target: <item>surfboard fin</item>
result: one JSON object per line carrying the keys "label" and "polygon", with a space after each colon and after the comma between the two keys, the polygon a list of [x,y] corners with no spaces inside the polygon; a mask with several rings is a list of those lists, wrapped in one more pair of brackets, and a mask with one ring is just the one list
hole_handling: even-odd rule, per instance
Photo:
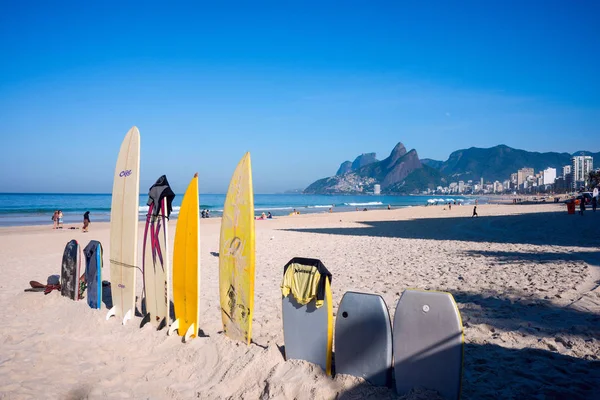
{"label": "surfboard fin", "polygon": [[150,313],[147,313],[142,320],[140,324],[140,328],[142,328],[149,322],[151,317]]}
{"label": "surfboard fin", "polygon": [[108,312],[106,316],[106,320],[107,320],[111,319],[109,318],[116,315],[116,308],[114,307],[112,307]]}
{"label": "surfboard fin", "polygon": [[123,319],[122,325],[123,324],[124,326],[127,322],[127,321],[131,319],[132,315],[132,309],[128,310]]}
{"label": "surfboard fin", "polygon": [[163,318],[159,323],[157,329],[157,330],[161,330],[162,329],[166,326],[167,326],[167,320],[168,320],[167,318]]}
{"label": "surfboard fin", "polygon": [[175,330],[178,330],[179,326],[179,319],[176,319],[171,325],[167,333],[170,337]]}
{"label": "surfboard fin", "polygon": [[184,338],[184,342],[187,342],[191,337],[195,337],[197,335],[195,329],[195,325],[193,322],[189,327],[186,333]]}

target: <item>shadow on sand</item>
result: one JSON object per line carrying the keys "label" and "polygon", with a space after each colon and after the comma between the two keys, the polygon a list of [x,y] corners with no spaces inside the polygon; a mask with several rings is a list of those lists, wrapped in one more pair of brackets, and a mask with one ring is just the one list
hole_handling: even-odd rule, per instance
{"label": "shadow on sand", "polygon": [[557,252],[521,252],[499,251],[488,251],[470,250],[463,253],[467,255],[475,256],[494,257],[499,263],[508,264],[526,262],[532,262],[537,264],[561,262],[584,262],[591,265],[600,266],[600,251],[579,251]]}
{"label": "shadow on sand", "polygon": [[111,286],[108,281],[103,281],[102,288],[102,301],[108,310],[110,310],[113,306],[113,304]]}
{"label": "shadow on sand", "polygon": [[319,228],[292,228],[283,230],[288,231],[338,235],[365,236],[433,240],[447,240],[544,245],[596,247],[600,246],[600,236],[597,232],[597,227],[600,222],[600,213],[581,216],[558,212],[552,213],[544,212],[512,215],[494,216],[486,216],[481,214],[479,218],[463,217],[429,218],[393,221],[357,221],[363,227]]}
{"label": "shadow on sand", "polygon": [[[476,399],[593,399],[600,389],[600,361],[587,360],[538,349],[512,349],[489,343],[485,344],[466,344],[464,350],[463,372],[461,400]],[[341,392],[338,399],[396,399],[402,397],[396,393],[394,388],[374,387],[366,381]],[[419,388],[415,388],[418,393],[408,397],[416,399],[439,399],[435,392],[420,392]],[[435,354],[422,355],[421,360],[426,362],[428,357],[438,357]]]}
{"label": "shadow on sand", "polygon": [[587,312],[568,307],[557,307],[546,301],[516,301],[504,298],[500,295],[485,297],[479,294],[454,291],[452,293],[457,303],[464,304],[460,309],[463,325],[484,323],[500,330],[518,332],[523,336],[529,335],[546,337],[551,336],[559,343],[568,347],[568,343],[564,344],[561,335],[583,335],[588,336],[596,334],[600,336],[600,314]]}

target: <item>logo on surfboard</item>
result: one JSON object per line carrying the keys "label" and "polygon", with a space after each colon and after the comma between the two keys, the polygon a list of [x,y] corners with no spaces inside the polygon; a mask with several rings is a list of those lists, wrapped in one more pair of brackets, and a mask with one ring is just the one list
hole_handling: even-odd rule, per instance
{"label": "logo on surfboard", "polygon": [[131,175],[132,171],[130,170],[124,170],[120,172],[119,177],[127,177]]}

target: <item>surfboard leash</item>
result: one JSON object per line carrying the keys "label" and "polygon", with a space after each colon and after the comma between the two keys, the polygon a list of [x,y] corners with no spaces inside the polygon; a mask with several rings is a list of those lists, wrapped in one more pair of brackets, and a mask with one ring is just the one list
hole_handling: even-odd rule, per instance
{"label": "surfboard leash", "polygon": [[109,261],[114,264],[117,265],[129,268],[135,268],[139,270],[143,273],[142,269],[140,267],[133,265],[124,263],[111,259]]}

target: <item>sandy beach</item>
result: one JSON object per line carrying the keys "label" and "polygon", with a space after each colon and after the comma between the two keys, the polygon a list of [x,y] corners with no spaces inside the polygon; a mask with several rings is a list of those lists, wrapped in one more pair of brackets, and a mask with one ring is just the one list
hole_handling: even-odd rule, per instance
{"label": "sandy beach", "polygon": [[[188,343],[147,326],[141,329],[139,315],[124,327],[117,319],[105,320],[107,309],[91,310],[84,301],[72,302],[55,291],[49,294],[23,292],[31,280],[45,282],[49,275],[59,274],[64,244],[75,238],[83,248],[93,238],[104,245],[103,279],[109,280],[109,223],[92,223],[89,233],[69,229],[55,230],[50,226],[0,228],[0,388],[1,399],[196,399],[388,399],[399,398],[392,389],[372,387],[358,378],[340,375],[329,379],[319,367],[300,361],[286,361],[282,355],[283,343],[280,284],[284,265],[294,256],[319,258],[333,275],[334,314],[344,293],[351,290],[382,295],[393,319],[395,306],[404,288],[418,288],[452,292],[458,304],[464,325],[465,341],[462,399],[590,399],[600,394],[600,212],[568,216],[564,204],[535,205],[479,205],[479,218],[471,218],[472,207],[416,207],[392,210],[290,216],[256,222],[256,280],[252,346],[232,341],[222,334],[218,295],[218,256],[220,219],[201,219],[201,336]],[[404,399],[436,399],[436,394],[418,389]],[[142,275],[137,273],[138,308],[142,291]],[[170,222],[172,247],[175,223]]]}

